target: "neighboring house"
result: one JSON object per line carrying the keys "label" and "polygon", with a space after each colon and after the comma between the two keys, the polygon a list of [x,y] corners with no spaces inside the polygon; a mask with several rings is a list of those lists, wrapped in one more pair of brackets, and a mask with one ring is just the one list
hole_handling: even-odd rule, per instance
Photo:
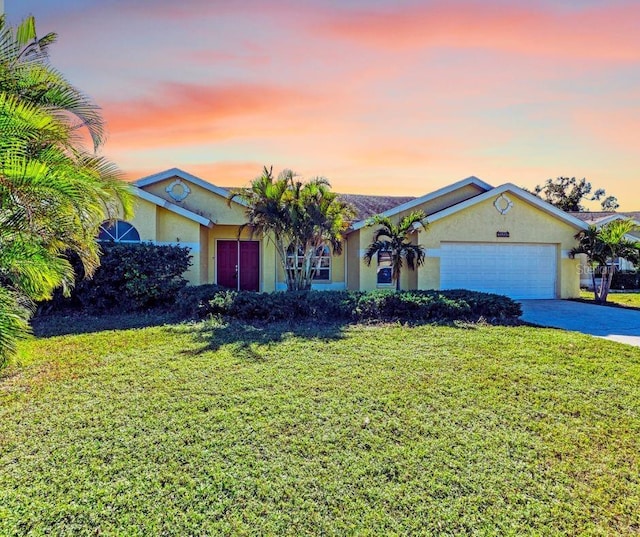
{"label": "neighboring house", "polygon": [[[569,258],[568,252],[576,245],[574,234],[588,226],[583,221],[554,207],[512,184],[493,187],[475,177],[470,177],[419,198],[349,195],[341,195],[356,208],[358,219],[351,226],[342,255],[332,257],[329,252],[321,258],[313,288],[367,290],[392,287],[388,260],[383,253],[368,267],[362,258],[376,228],[366,226],[366,218],[380,212],[397,219],[414,210],[423,210],[428,216],[428,230],[416,230],[413,241],[426,247],[426,263],[416,271],[403,270],[401,283],[402,289],[441,289],[464,288],[504,294],[517,298],[566,298],[579,296],[579,261]],[[210,283],[250,290],[271,291],[285,288],[285,280],[272,244],[260,237],[251,237],[246,228],[238,238],[238,230],[245,221],[244,208],[239,202],[228,202],[229,191],[178,169],[171,169],[133,182],[138,200],[135,218],[129,223],[120,222],[105,231],[101,237],[131,242],[141,241],[188,246],[193,256],[193,265],[186,276],[192,284]]]}
{"label": "neighboring house", "polygon": [[[628,239],[640,242],[640,211],[626,212],[616,212],[608,211],[590,212],[586,211],[584,212],[573,212],[569,213],[589,225],[593,225],[598,228],[614,220],[627,219],[634,221],[637,227],[634,231],[628,234]],[[580,269],[580,286],[591,289],[593,285],[591,274],[587,262],[585,255],[579,256],[581,262]],[[617,258],[613,260],[617,269],[622,271],[635,270],[634,264],[623,258]]]}

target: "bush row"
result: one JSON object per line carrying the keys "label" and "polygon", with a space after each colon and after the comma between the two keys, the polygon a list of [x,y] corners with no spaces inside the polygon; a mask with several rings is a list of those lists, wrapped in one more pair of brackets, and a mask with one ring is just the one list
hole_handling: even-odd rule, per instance
{"label": "bush row", "polygon": [[247,321],[285,321],[308,320],[329,321],[336,320],[359,321],[364,320],[449,322],[455,320],[476,320],[480,318],[502,322],[516,320],[521,314],[520,304],[504,296],[461,290],[435,291],[373,291],[369,292],[349,291],[319,291],[260,293],[223,290],[215,286],[185,287],[177,296],[177,307],[183,316],[204,318],[210,315],[221,315]]}

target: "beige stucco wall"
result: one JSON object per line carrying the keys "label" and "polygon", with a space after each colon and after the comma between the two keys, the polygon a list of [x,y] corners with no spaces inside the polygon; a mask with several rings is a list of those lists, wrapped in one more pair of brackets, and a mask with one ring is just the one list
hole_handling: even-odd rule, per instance
{"label": "beige stucco wall", "polygon": [[[568,258],[568,251],[576,245],[574,237],[578,229],[543,211],[510,193],[507,194],[514,203],[510,211],[504,215],[500,214],[493,205],[495,198],[489,199],[430,224],[428,230],[420,232],[420,242],[427,250],[427,261],[418,273],[418,289],[440,288],[440,265],[439,258],[429,256],[429,249],[438,250],[442,242],[526,243],[553,244],[557,245],[558,264],[557,293],[562,298],[570,298],[579,296],[579,260]],[[496,238],[496,231],[509,231],[509,238]]]}
{"label": "beige stucco wall", "polygon": [[[553,244],[557,246],[557,293],[560,298],[570,298],[579,296],[580,269],[578,259],[568,259],[568,253],[576,244],[574,237],[578,229],[539,209],[513,194],[507,193],[515,204],[506,215],[500,214],[493,205],[494,197],[437,221],[428,224],[427,232],[422,230],[412,238],[412,242],[421,244],[427,251],[426,263],[416,271],[402,270],[401,289],[438,289],[440,285],[440,262],[438,251],[442,242],[528,243]],[[348,289],[371,290],[382,287],[377,284],[377,267],[376,262],[367,267],[362,258],[366,246],[371,243],[375,227],[367,227],[349,234]],[[509,238],[496,238],[496,231],[509,231]],[[435,251],[429,257],[429,250]],[[356,258],[356,245],[358,254]]]}
{"label": "beige stucco wall", "polygon": [[130,222],[138,231],[142,241],[155,241],[157,234],[157,219],[156,212],[158,207],[153,203],[136,197],[134,208],[134,218]]}
{"label": "beige stucco wall", "polygon": [[347,278],[346,285],[348,290],[359,290],[360,288],[361,259],[360,252],[360,229],[351,233],[346,237],[345,246],[345,251],[347,272],[346,274]]}
{"label": "beige stucco wall", "polygon": [[182,180],[183,183],[187,184],[191,192],[183,201],[178,202],[172,199],[166,191],[166,188],[178,177],[173,177],[144,187],[144,190],[179,206],[210,219],[215,223],[227,225],[242,225],[246,220],[243,206],[236,203],[229,205],[227,200],[221,196],[186,180]]}

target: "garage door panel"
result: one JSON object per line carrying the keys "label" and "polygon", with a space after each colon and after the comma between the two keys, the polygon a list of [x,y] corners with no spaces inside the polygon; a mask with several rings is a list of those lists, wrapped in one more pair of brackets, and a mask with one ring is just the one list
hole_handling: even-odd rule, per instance
{"label": "garage door panel", "polygon": [[440,257],[441,289],[465,288],[473,290],[507,295],[513,298],[555,298],[556,294],[557,250],[554,244],[498,244],[476,243],[442,243]]}

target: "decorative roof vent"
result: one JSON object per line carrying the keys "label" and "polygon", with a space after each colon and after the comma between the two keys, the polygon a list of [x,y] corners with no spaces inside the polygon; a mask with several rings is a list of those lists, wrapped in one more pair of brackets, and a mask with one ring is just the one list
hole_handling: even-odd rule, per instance
{"label": "decorative roof vent", "polygon": [[498,196],[494,202],[494,206],[499,213],[503,215],[507,214],[513,206],[513,203],[504,193]]}
{"label": "decorative roof vent", "polygon": [[185,183],[180,179],[176,179],[166,187],[166,191],[173,200],[177,202],[181,202],[190,194],[191,190],[186,183]]}

